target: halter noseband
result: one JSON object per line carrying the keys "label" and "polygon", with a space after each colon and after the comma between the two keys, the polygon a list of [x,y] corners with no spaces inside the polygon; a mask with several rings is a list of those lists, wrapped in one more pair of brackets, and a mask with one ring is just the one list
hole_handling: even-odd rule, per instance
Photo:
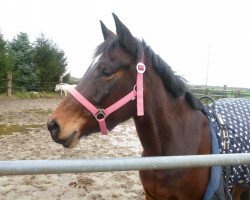
{"label": "halter noseband", "polygon": [[146,69],[145,65],[141,62],[139,62],[136,67],[137,71],[137,77],[136,84],[131,92],[115,103],[108,107],[109,108],[103,109],[97,108],[79,93],[75,88],[70,91],[70,94],[77,100],[87,109],[93,114],[95,118],[99,123],[100,128],[103,135],[104,133],[104,136],[107,132],[107,128],[105,120],[106,117],[126,104],[130,101],[135,99],[136,97],[137,99],[137,116],[143,116],[144,114],[143,92],[143,75]]}

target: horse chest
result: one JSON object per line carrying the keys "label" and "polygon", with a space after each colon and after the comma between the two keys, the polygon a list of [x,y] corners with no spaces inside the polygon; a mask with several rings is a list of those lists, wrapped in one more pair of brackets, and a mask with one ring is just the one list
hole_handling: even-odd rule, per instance
{"label": "horse chest", "polygon": [[[146,199],[162,200],[174,199],[179,200],[198,200],[202,199],[204,191],[204,187],[205,189],[207,184],[205,177],[201,178],[202,182],[196,178],[197,174],[195,174],[193,170],[160,170],[140,171],[140,177],[141,181],[146,193]],[[209,169],[201,169],[200,174],[204,176],[209,175]],[[194,180],[192,185],[189,180]]]}

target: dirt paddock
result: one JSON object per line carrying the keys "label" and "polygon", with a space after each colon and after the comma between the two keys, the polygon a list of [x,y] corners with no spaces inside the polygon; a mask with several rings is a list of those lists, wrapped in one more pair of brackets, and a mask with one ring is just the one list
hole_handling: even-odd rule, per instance
{"label": "dirt paddock", "polygon": [[[47,117],[56,107],[59,103],[61,99],[43,99],[21,100],[17,99],[9,100],[0,100],[0,160],[18,160],[41,159],[73,159],[96,158],[119,157],[140,156],[141,148],[132,120],[118,126],[107,136],[103,136],[99,133],[94,134],[82,139],[78,145],[72,149],[67,149],[60,145],[53,142],[46,128]],[[0,199],[16,200],[43,199],[67,199],[105,200],[120,199],[125,200],[129,199],[138,200],[144,199],[144,192],[140,182],[137,170],[127,172],[116,172],[94,173],[72,174],[46,175],[0,176]]]}

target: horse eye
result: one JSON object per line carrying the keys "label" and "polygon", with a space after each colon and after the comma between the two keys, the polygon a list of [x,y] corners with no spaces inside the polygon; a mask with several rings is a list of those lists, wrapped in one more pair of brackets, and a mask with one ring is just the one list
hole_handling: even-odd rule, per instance
{"label": "horse eye", "polygon": [[112,75],[112,72],[109,68],[105,67],[101,70],[100,75],[104,77],[108,77]]}

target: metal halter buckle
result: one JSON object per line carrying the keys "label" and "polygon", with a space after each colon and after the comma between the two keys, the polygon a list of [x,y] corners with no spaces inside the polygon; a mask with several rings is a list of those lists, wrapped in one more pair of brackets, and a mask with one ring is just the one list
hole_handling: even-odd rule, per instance
{"label": "metal halter buckle", "polygon": [[[146,66],[142,63],[138,63],[136,66],[137,72],[143,74],[145,72],[146,68]],[[142,67],[144,68],[141,68]]]}
{"label": "metal halter buckle", "polygon": [[104,109],[99,109],[99,110],[94,116],[97,121],[99,121],[106,118],[107,116]]}
{"label": "metal halter buckle", "polygon": [[223,144],[224,150],[229,150],[230,139],[229,138],[228,132],[225,127],[225,125],[222,130],[221,128],[221,130],[223,137],[223,141],[224,139]]}

